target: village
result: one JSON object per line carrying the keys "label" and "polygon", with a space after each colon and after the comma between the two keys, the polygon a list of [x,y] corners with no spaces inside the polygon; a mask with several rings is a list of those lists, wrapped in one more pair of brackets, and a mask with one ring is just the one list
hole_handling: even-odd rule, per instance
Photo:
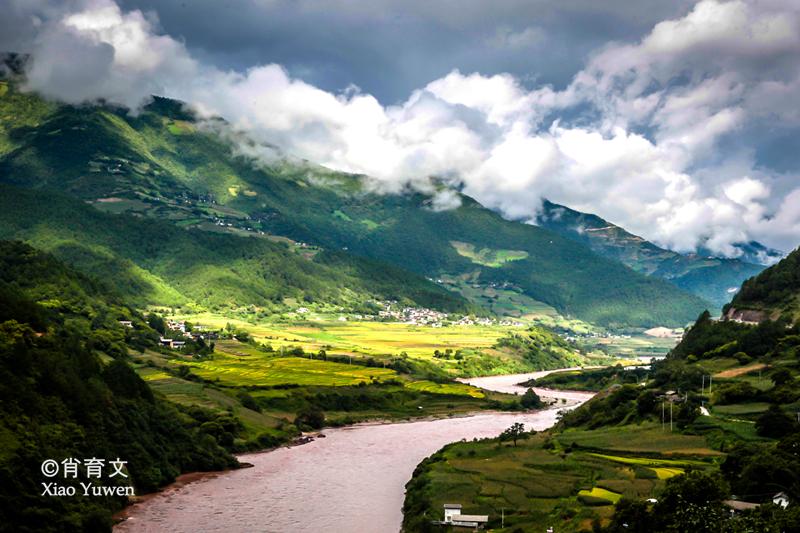
{"label": "village", "polygon": [[[524,327],[524,323],[518,321],[488,317],[477,317],[469,315],[456,318],[446,313],[423,307],[398,307],[398,301],[383,301],[378,304],[383,308],[376,314],[355,314],[348,316],[342,315],[337,319],[342,322],[353,320],[396,322],[411,325],[439,328],[449,326],[492,326],[497,325],[507,327]],[[295,311],[299,314],[307,314],[311,310],[305,307],[300,307]]]}

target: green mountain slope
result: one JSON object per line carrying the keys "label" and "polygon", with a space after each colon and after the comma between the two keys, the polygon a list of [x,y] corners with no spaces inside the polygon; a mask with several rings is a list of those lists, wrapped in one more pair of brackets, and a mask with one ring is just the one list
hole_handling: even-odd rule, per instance
{"label": "green mountain slope", "polygon": [[[50,256],[21,243],[0,242],[0,444],[0,500],[0,529],[19,531],[106,531],[111,529],[111,513],[124,507],[127,498],[118,496],[84,496],[80,482],[113,487],[133,486],[137,493],[152,491],[171,481],[181,472],[218,469],[237,465],[235,459],[219,446],[214,437],[200,430],[200,422],[188,411],[181,411],[154,394],[126,362],[126,345],[156,346],[159,335],[148,327],[141,317],[104,286],[89,279]],[[127,462],[125,476],[108,477],[112,467],[107,463],[103,479],[88,478],[82,465],[77,478],[58,476],[50,479],[41,474],[41,465],[44,460],[85,459],[95,457],[108,461],[119,458]],[[77,497],[61,497],[44,495],[42,482],[53,482],[62,487],[74,487]],[[118,322],[121,318],[135,322],[134,328],[126,328]]]}
{"label": "green mountain slope", "polygon": [[[600,392],[576,409],[562,412],[557,426],[543,432],[520,433],[511,426],[500,438],[449,444],[419,464],[406,488],[404,527],[411,531],[435,531],[429,520],[440,517],[443,503],[460,502],[467,513],[489,515],[488,528],[503,526],[510,531],[542,531],[549,527],[559,531],[645,532],[705,531],[709,532],[792,531],[800,524],[800,482],[800,422],[796,419],[800,401],[800,324],[783,319],[787,312],[796,311],[800,285],[799,250],[744,284],[733,304],[758,306],[764,317],[779,317],[750,325],[731,320],[714,320],[704,311],[667,358],[639,368],[612,367],[556,373],[528,384],[542,387],[563,386]],[[787,507],[772,504],[778,494],[790,501]]]}
{"label": "green mountain slope", "polygon": [[0,134],[5,151],[0,162],[0,181],[27,188],[56,191],[78,197],[101,209],[169,220],[173,224],[209,232],[260,236],[287,237],[295,242],[346,252],[393,264],[435,280],[446,274],[487,287],[502,283],[556,308],[562,313],[605,325],[683,325],[708,304],[664,282],[631,271],[617,262],[597,256],[581,244],[544,229],[508,221],[465,196],[461,208],[445,211],[434,211],[430,196],[417,193],[382,195],[369,193],[360,177],[332,172],[315,166],[281,160],[267,166],[233,154],[243,147],[216,132],[222,123],[199,123],[176,102],[159,98],[135,118],[121,110],[98,107],[53,107],[29,95],[21,95],[13,89],[0,98],[0,116],[16,116],[19,98],[31,109],[9,123]]}
{"label": "green mountain slope", "polygon": [[84,271],[106,280],[137,305],[177,305],[196,303],[212,309],[250,304],[281,310],[288,298],[298,302],[322,301],[334,305],[359,306],[373,299],[392,299],[452,310],[467,309],[464,300],[418,276],[396,268],[336,252],[320,252],[309,259],[286,245],[259,238],[183,229],[164,221],[105,213],[74,199],[53,193],[0,185],[0,238],[26,240]]}
{"label": "green mountain slope", "polygon": [[767,318],[775,319],[783,316],[792,322],[797,322],[800,317],[800,249],[796,249],[781,261],[765,270],[757,276],[746,281],[742,286],[741,290],[725,308],[725,314],[730,318],[739,319],[747,321],[758,321]]}
{"label": "green mountain slope", "polygon": [[[546,201],[539,221],[540,225],[586,245],[599,254],[616,260],[643,274],[663,279],[708,301],[720,308],[727,302],[744,280],[759,273],[765,266],[737,260],[713,257],[709,253],[684,255],[664,249],[595,215],[584,213]],[[765,248],[757,243],[750,243],[743,251],[752,259],[760,250],[766,259],[772,259],[777,252]]]}

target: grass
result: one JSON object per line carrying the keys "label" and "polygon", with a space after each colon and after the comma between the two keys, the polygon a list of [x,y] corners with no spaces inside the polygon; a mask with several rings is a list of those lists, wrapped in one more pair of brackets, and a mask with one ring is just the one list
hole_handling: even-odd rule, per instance
{"label": "grass", "polygon": [[219,354],[213,360],[196,362],[188,361],[180,363],[189,367],[193,373],[205,379],[219,382],[223,385],[236,387],[249,386],[303,385],[316,386],[340,386],[357,385],[362,382],[366,383],[396,379],[399,375],[392,369],[374,368],[296,357],[278,357],[266,355],[255,356],[249,355],[244,357]]}
{"label": "grass", "polygon": [[590,490],[583,489],[578,492],[579,496],[586,496],[603,499],[615,504],[621,499],[622,495],[618,493],[602,488],[598,487],[594,487]]}
{"label": "grass", "polygon": [[[258,342],[268,345],[277,352],[300,347],[307,353],[316,354],[323,350],[330,354],[352,356],[354,364],[369,358],[379,361],[406,356],[413,359],[436,365],[452,376],[471,376],[480,373],[488,374],[528,372],[541,369],[524,359],[522,355],[508,350],[496,350],[492,348],[498,340],[510,332],[523,333],[522,327],[491,325],[452,326],[439,328],[394,322],[360,321],[341,322],[332,318],[338,314],[321,315],[313,313],[296,317],[294,322],[252,322],[209,313],[176,315],[175,317],[216,329],[224,328],[228,324],[248,331]],[[450,358],[435,358],[433,353],[451,350]],[[218,343],[220,351],[226,351],[226,343]],[[461,360],[454,357],[457,351],[462,351]]]}
{"label": "grass", "polygon": [[658,479],[664,480],[668,479],[677,475],[683,474],[685,472],[683,469],[679,468],[656,467],[651,469],[657,474]]}
{"label": "grass", "polygon": [[608,455],[596,453],[590,453],[589,455],[616,462],[626,464],[642,466],[675,469],[680,469],[680,467],[689,465],[700,466],[707,464],[700,461],[687,460],[657,459],[646,457],[630,457],[614,455]]}
{"label": "grass", "polygon": [[[225,416],[232,414],[244,424],[244,433],[237,438],[241,450],[263,447],[264,437],[268,435],[270,444],[285,441],[298,433],[292,422],[297,413],[311,406],[324,411],[327,425],[339,425],[378,419],[411,419],[417,417],[462,415],[499,405],[488,401],[507,401],[509,396],[485,391],[460,383],[441,383],[413,378],[390,369],[296,357],[286,357],[265,353],[251,345],[232,341],[219,341],[220,348],[210,359],[196,360],[188,356],[150,352],[133,355],[134,365],[139,374],[156,393],[175,403],[188,407],[200,407]],[[247,394],[259,409],[241,400],[241,394]]]}
{"label": "grass", "polygon": [[437,383],[424,380],[422,381],[414,381],[407,384],[406,387],[413,390],[417,390],[440,394],[462,396],[464,395],[476,398],[485,398],[484,393],[478,388],[458,383]]}
{"label": "grass", "polygon": [[[407,516],[425,516],[429,519],[439,519],[443,503],[462,503],[464,513],[490,515],[489,529],[500,530],[500,514],[504,509],[506,530],[543,531],[549,527],[559,531],[575,531],[591,528],[592,521],[598,519],[605,523],[613,512],[613,505],[622,498],[648,498],[656,494],[666,479],[680,473],[687,467],[702,469],[715,466],[704,453],[713,451],[700,448],[697,454],[678,459],[672,455],[659,453],[665,442],[649,446],[648,456],[631,454],[625,450],[629,445],[628,440],[644,441],[653,428],[640,428],[627,440],[601,429],[596,436],[594,431],[569,432],[566,436],[541,433],[519,442],[517,446],[492,440],[452,444],[437,453],[431,462],[419,470],[407,489],[406,504],[412,506]],[[702,438],[686,435],[673,434],[670,438],[671,444],[682,450],[699,448]],[[609,446],[606,450],[597,451],[563,447],[573,439]],[[407,523],[411,531],[415,524]]]}
{"label": "grass", "polygon": [[369,219],[363,219],[359,221],[362,224],[370,231],[377,229],[381,225]]}
{"label": "grass", "polygon": [[564,446],[574,443],[587,448],[619,450],[634,453],[689,454],[704,456],[716,456],[721,454],[709,447],[704,437],[695,435],[685,435],[681,433],[662,430],[661,425],[657,423],[644,423],[639,425],[613,426],[593,430],[571,429],[566,430],[558,435],[557,440]]}
{"label": "grass", "polygon": [[588,338],[579,340],[579,344],[589,349],[604,349],[621,357],[660,356],[666,355],[677,343],[677,339],[652,337],[642,334],[632,334],[628,337],[608,337]]}
{"label": "grass", "polygon": [[525,259],[529,256],[528,252],[520,250],[514,250],[483,248],[478,251],[473,244],[457,241],[451,241],[450,243],[460,255],[469,259],[476,264],[493,268],[498,268],[511,261],[517,261]]}
{"label": "grass", "polygon": [[735,404],[713,406],[713,414],[717,414],[737,416],[759,414],[763,413],[768,409],[770,404],[765,402],[755,402],[751,403]]}

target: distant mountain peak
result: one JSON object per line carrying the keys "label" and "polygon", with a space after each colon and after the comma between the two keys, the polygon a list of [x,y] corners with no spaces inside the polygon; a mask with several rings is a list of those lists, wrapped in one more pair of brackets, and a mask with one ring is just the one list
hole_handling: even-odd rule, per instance
{"label": "distant mountain peak", "polygon": [[730,299],[732,287],[737,287],[746,279],[757,274],[770,262],[778,261],[784,255],[755,242],[736,244],[741,253],[740,257],[734,259],[721,257],[707,249],[702,248],[693,253],[683,254],[662,248],[596,215],[582,212],[545,200],[537,220],[539,225],[587,245],[597,253],[616,260],[637,271],[652,277],[662,278],[721,307]]}
{"label": "distant mountain peak", "polygon": [[[772,265],[784,258],[787,254],[782,251],[768,247],[756,241],[734,243],[733,247],[739,251],[740,255],[735,258],[744,262],[766,266]],[[719,255],[703,247],[697,250],[697,254],[719,257]]]}

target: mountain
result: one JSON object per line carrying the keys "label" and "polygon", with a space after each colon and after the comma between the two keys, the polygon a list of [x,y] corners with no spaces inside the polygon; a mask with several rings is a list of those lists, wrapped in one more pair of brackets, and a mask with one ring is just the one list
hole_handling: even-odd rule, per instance
{"label": "mountain", "polygon": [[776,264],[768,268],[757,276],[744,282],[740,291],[724,309],[725,316],[731,319],[753,322],[757,322],[768,318],[775,319],[785,317],[788,321],[796,323],[800,317],[800,247]]}
{"label": "mountain", "polygon": [[[155,348],[159,337],[142,317],[104,284],[91,279],[52,257],[22,243],[0,241],[0,443],[0,469],[3,481],[0,485],[0,529],[18,531],[103,531],[112,529],[112,513],[125,505],[126,497],[110,495],[82,497],[81,482],[109,487],[134,487],[137,493],[148,492],[170,482],[180,473],[201,470],[217,470],[238,464],[200,424],[212,416],[203,409],[180,410],[155,394],[127,363],[126,347]],[[44,460],[86,459],[95,457],[109,462],[119,458],[127,462],[125,476],[108,477],[110,462],[102,481],[92,480],[81,465],[77,478],[61,476],[49,479],[41,473]],[[44,481],[76,491],[76,497],[49,496],[43,492]],[[123,327],[119,320],[132,321],[134,328]]]}
{"label": "mountain", "polygon": [[[0,105],[0,182],[19,189],[5,189],[3,230],[6,237],[25,238],[72,261],[110,255],[114,262],[121,261],[157,287],[162,280],[167,287],[148,301],[155,304],[163,295],[177,301],[225,286],[225,297],[200,298],[206,305],[226,301],[260,305],[272,297],[279,299],[284,267],[309,271],[307,280],[318,279],[316,297],[327,299],[342,286],[333,276],[342,264],[357,264],[359,273],[380,271],[384,264],[435,280],[447,277],[459,284],[488,289],[501,285],[548,304],[565,314],[606,326],[684,325],[708,303],[657,278],[644,276],[612,260],[598,256],[582,244],[549,230],[506,220],[464,195],[459,208],[438,210],[434,195],[409,190],[396,195],[373,193],[366,177],[340,173],[283,158],[267,163],[242,155],[263,149],[231,132],[222,121],[199,121],[177,101],[158,98],[138,115],[105,106],[59,106],[18,91],[7,81]],[[242,254],[269,256],[279,248],[274,241],[284,242],[281,260],[270,269],[252,270],[253,257],[244,258],[249,277],[243,288],[230,261]],[[86,204],[79,216],[104,222],[83,225],[70,237],[74,222],[67,217],[67,195]],[[450,300],[431,283],[414,289],[453,307],[464,304],[456,294]],[[52,201],[64,207],[58,220],[40,205]],[[292,298],[306,295],[289,279],[287,291]],[[130,232],[146,232],[148,224],[158,229],[145,240]],[[274,289],[260,295],[255,288],[263,281]],[[399,281],[392,288],[397,293],[408,284]],[[34,219],[25,213],[40,203]],[[371,267],[360,257],[379,262]],[[108,218],[96,211],[113,212]],[[121,226],[109,231],[102,225]],[[199,271],[200,281],[191,283]]]}
{"label": "mountain", "polygon": [[250,304],[280,310],[289,301],[310,303],[318,301],[355,309],[375,299],[392,300],[462,312],[470,309],[466,301],[417,275],[395,267],[335,251],[318,251],[308,258],[305,249],[260,238],[183,229],[166,221],[102,212],[74,198],[43,190],[33,190],[0,184],[0,238],[24,240],[52,253],[83,271],[108,280],[122,294],[138,305],[182,306],[191,303],[214,309]]}
{"label": "mountain", "polygon": [[[643,367],[611,367],[564,371],[528,382],[528,386],[599,392],[576,409],[561,411],[558,424],[541,432],[524,432],[525,427],[510,428],[497,438],[448,444],[418,465],[405,489],[404,528],[410,531],[432,531],[430,521],[441,516],[442,505],[457,500],[466,512],[491,516],[487,529],[502,525],[513,531],[588,531],[619,533],[630,531],[661,533],[680,531],[732,532],[745,531],[795,531],[800,523],[800,482],[800,421],[796,420],[800,396],[798,297],[800,293],[800,249],[745,283],[732,302],[738,308],[749,307],[772,319],[749,324],[736,320],[714,320],[708,311],[703,312],[668,356]],[[777,495],[790,501],[789,506],[773,505]],[[789,323],[787,313],[793,313],[795,324]]]}
{"label": "mountain", "polygon": [[[646,275],[663,279],[712,303],[719,309],[727,303],[743,281],[759,273],[763,268],[764,261],[770,261],[781,254],[754,242],[741,246],[743,254],[741,259],[730,259],[715,257],[708,251],[685,255],[664,249],[595,215],[580,212],[545,200],[538,222],[540,226],[587,245],[597,253],[620,262],[633,269]],[[761,258],[758,263],[747,262],[746,258]]]}
{"label": "mountain", "polygon": [[[768,266],[774,264],[787,255],[786,253],[766,246],[756,241],[750,241],[746,242],[734,243],[733,246],[739,253],[737,259],[744,262],[752,264],[758,264]],[[701,248],[697,251],[699,255],[715,255],[711,251],[705,248]]]}

